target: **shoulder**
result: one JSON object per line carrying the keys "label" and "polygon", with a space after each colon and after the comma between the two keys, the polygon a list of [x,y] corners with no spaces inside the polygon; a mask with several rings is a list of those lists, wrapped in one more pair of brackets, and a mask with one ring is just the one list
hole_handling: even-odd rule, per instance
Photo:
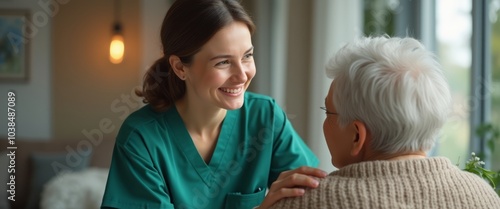
{"label": "shoulder", "polygon": [[[446,175],[449,178],[442,178],[444,182],[442,185],[447,185],[447,191],[450,191],[455,194],[465,194],[472,198],[467,201],[471,204],[474,204],[483,206],[490,205],[496,205],[500,204],[500,198],[498,195],[488,182],[483,179],[477,175],[460,169],[457,167],[454,169],[448,169]],[[477,207],[480,208],[486,208],[484,207]],[[475,195],[480,194],[482,195]]]}
{"label": "shoulder", "polygon": [[332,186],[343,180],[337,176],[335,171],[323,178],[318,179],[320,185],[316,188],[307,188],[303,196],[297,197],[285,198],[276,203],[271,209],[285,209],[292,208],[290,209],[309,208],[324,208],[326,204],[332,206],[332,202],[335,196],[328,196],[334,194],[336,189],[343,189],[339,187]]}
{"label": "shoulder", "polygon": [[254,115],[257,113],[261,113],[264,115],[273,115],[273,117],[280,117],[280,118],[284,117],[284,112],[283,110],[272,97],[265,95],[255,93],[251,92],[246,92],[245,95],[245,101],[243,106],[240,110],[248,112]]}
{"label": "shoulder", "polygon": [[275,203],[271,209],[291,209],[314,208],[325,208],[326,205],[333,206],[332,204],[334,196],[327,196],[333,193],[336,188],[331,186],[333,182],[338,180],[330,174],[330,175],[326,177],[319,180],[320,184],[317,188],[307,188],[304,195],[297,197],[293,197],[285,198]]}
{"label": "shoulder", "polygon": [[[491,190],[492,187],[488,184],[489,183],[477,175],[460,169],[458,167],[451,172],[450,172],[453,176],[458,184],[459,184],[464,187],[468,187],[468,189],[472,189],[473,186],[476,189],[481,188],[479,189]],[[463,182],[470,182],[473,184],[463,184]]]}
{"label": "shoulder", "polygon": [[251,92],[245,92],[245,106],[249,107],[260,106],[267,106],[271,107],[275,105],[275,100],[269,96],[261,94],[259,94]]}
{"label": "shoulder", "polygon": [[244,105],[238,110],[243,114],[250,116],[250,118],[264,120],[267,125],[269,121],[281,121],[285,120],[286,115],[285,115],[283,110],[276,102],[272,97],[260,94],[249,92],[245,92],[245,98]]}
{"label": "shoulder", "polygon": [[148,104],[130,114],[125,120],[121,126],[117,138],[117,143],[126,143],[130,137],[132,137],[141,133],[147,132],[149,130],[156,130],[160,124],[161,120],[168,112],[158,112],[153,109],[151,105]]}
{"label": "shoulder", "polygon": [[153,122],[159,118],[163,113],[156,112],[152,107],[152,106],[148,104],[135,111],[128,116],[124,122],[124,124],[133,126],[137,126],[141,124],[152,122]]}

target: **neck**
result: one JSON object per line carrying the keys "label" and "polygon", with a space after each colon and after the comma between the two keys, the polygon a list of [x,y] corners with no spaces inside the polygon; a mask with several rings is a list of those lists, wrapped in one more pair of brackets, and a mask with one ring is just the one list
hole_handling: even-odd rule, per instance
{"label": "neck", "polygon": [[400,160],[419,159],[424,158],[427,156],[425,152],[421,151],[419,151],[415,152],[398,153],[392,154],[384,154],[372,155],[369,160]]}
{"label": "neck", "polygon": [[418,153],[416,154],[405,154],[393,157],[386,159],[387,160],[402,160],[415,159],[419,159],[427,157],[425,153]]}
{"label": "neck", "polygon": [[227,110],[220,108],[207,108],[206,106],[187,101],[184,97],[175,103],[177,109],[187,129],[190,133],[195,134],[201,136],[207,136],[215,134],[217,135],[219,131],[220,126],[225,117]]}

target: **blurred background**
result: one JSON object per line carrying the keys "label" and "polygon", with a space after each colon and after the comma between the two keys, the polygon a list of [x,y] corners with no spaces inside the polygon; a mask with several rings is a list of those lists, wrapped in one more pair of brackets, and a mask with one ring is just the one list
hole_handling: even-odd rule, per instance
{"label": "blurred background", "polygon": [[[442,64],[453,92],[453,109],[449,119],[430,155],[447,156],[451,161],[462,165],[469,157],[471,152],[481,153],[489,169],[500,170],[500,147],[499,141],[491,138],[500,125],[500,0],[248,0],[241,1],[253,18],[257,26],[254,40],[257,74],[249,90],[273,96],[284,109],[297,131],[321,159],[320,169],[333,170],[322,132],[324,113],[320,110],[331,81],[324,75],[324,64],[343,44],[363,35],[411,36],[420,40],[435,53]],[[143,104],[134,94],[134,89],[140,86],[144,72],[161,54],[159,35],[162,20],[172,1],[168,0],[0,0],[0,106],[2,118],[7,118],[7,93],[12,90],[16,95],[16,141],[62,142],[103,139],[114,139],[125,117]],[[124,49],[122,58],[110,59],[110,45],[115,35],[121,35],[123,46],[118,43],[113,50],[118,54]],[[7,141],[7,119],[0,119],[0,139]],[[486,124],[494,127],[479,130],[484,136],[475,131]],[[19,25],[26,28],[19,31]]]}

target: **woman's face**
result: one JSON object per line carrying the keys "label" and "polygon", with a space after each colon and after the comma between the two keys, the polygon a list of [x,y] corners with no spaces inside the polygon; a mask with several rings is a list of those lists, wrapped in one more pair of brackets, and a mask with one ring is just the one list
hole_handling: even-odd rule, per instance
{"label": "woman's face", "polygon": [[207,106],[212,106],[230,110],[240,108],[244,102],[244,94],[256,72],[253,56],[253,46],[251,40],[251,34],[246,24],[239,22],[233,22],[220,30],[203,46],[199,52],[194,55],[192,63],[185,70],[186,76],[187,96],[190,101]]}

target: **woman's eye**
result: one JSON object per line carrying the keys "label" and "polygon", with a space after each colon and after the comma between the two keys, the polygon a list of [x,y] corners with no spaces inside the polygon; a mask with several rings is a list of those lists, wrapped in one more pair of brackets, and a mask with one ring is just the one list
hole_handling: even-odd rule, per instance
{"label": "woman's eye", "polygon": [[249,53],[245,55],[244,58],[244,59],[248,59],[252,57],[253,57],[253,53]]}
{"label": "woman's eye", "polygon": [[229,64],[229,61],[227,60],[222,61],[215,64],[217,65],[214,66],[219,66]]}

